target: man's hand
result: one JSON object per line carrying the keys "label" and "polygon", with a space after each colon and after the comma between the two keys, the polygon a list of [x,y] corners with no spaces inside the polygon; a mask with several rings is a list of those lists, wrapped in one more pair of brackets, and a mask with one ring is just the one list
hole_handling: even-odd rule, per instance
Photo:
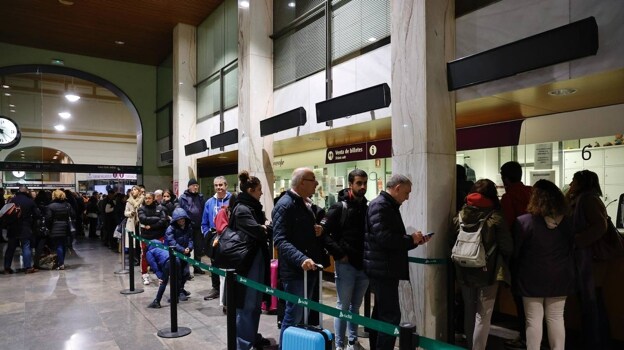
{"label": "man's hand", "polygon": [[190,253],[190,249],[189,248],[185,248],[184,253],[185,255],[189,255]]}
{"label": "man's hand", "polygon": [[412,233],[412,236],[411,234],[414,243],[418,245],[420,245],[428,242],[431,238],[431,236],[425,237],[420,230],[416,232]]}
{"label": "man's hand", "polygon": [[315,270],[316,270],[316,264],[313,260],[308,258],[309,259],[304,260],[304,261],[301,266],[304,271]]}
{"label": "man's hand", "polygon": [[163,280],[161,279],[158,280],[159,286],[163,284]]}

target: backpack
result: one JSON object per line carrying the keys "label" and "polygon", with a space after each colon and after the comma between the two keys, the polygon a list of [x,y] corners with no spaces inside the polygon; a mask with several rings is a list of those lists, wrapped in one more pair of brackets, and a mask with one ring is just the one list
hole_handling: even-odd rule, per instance
{"label": "backpack", "polygon": [[17,222],[21,217],[21,207],[17,204],[10,201],[4,205],[0,211],[0,217],[4,225],[11,225]]}
{"label": "backpack", "polygon": [[[486,252],[483,244],[481,232],[484,225],[493,212],[493,210],[475,224],[463,224],[461,217],[461,213],[458,214],[459,226],[459,233],[452,249],[451,259],[460,266],[474,268],[481,268],[486,267],[487,259],[492,253],[496,247],[496,243]],[[463,229],[476,226],[478,224],[479,226],[475,232],[468,232]]]}

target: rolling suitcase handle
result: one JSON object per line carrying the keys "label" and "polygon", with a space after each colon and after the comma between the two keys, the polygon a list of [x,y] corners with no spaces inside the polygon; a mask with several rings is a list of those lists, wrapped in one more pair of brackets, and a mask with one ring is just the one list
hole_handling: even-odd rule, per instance
{"label": "rolling suitcase handle", "polygon": [[[323,302],[322,301],[322,274],[324,267],[320,264],[315,264],[315,265],[319,271],[319,278],[318,282],[319,288],[319,303]],[[307,290],[308,292],[307,275],[308,271],[304,269],[304,299],[308,299]],[[308,325],[309,308],[304,308],[304,325]],[[322,318],[322,313],[319,312],[319,325],[321,328],[323,323]]]}

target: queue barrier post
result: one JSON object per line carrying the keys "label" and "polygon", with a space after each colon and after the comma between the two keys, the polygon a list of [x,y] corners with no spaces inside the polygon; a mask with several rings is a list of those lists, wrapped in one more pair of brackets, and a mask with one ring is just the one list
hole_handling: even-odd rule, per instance
{"label": "queue barrier post", "polygon": [[178,295],[179,297],[178,270],[181,265],[177,263],[176,257],[174,253],[174,246],[169,246],[168,249],[169,254],[170,294],[170,312],[171,326],[170,328],[162,329],[157,332],[157,336],[164,338],[177,338],[185,336],[191,333],[191,329],[186,327],[178,327],[177,313]]}
{"label": "queue barrier post", "polygon": [[420,344],[420,338],[416,331],[416,326],[410,323],[403,323],[398,326],[400,327],[399,332],[399,350],[415,350]]}
{"label": "queue barrier post", "polygon": [[121,249],[121,269],[117,271],[114,272],[114,274],[128,274],[129,272],[129,267],[126,267],[125,262],[125,252],[126,232],[125,227],[122,228],[121,243],[120,241]]}
{"label": "queue barrier post", "polygon": [[237,337],[236,328],[236,288],[237,290],[236,274],[234,269],[225,269],[225,291],[226,297],[225,302],[226,306],[227,326],[227,350],[236,350],[237,346],[236,337]]}
{"label": "queue barrier post", "polygon": [[134,281],[134,268],[133,264],[134,258],[134,243],[135,239],[132,236],[132,232],[128,231],[127,230],[129,242],[129,255],[128,253],[130,263],[129,272],[129,289],[125,289],[119,292],[122,294],[137,294],[145,291],[141,288],[136,289]]}

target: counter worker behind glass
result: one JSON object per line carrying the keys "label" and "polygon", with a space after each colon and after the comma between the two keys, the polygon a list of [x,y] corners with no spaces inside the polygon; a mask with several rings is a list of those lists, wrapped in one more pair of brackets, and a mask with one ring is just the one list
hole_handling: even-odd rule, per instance
{"label": "counter worker behind glass", "polygon": [[[412,182],[404,175],[394,174],[386,185],[386,191],[381,191],[380,195],[371,201],[369,205],[366,224],[367,232],[365,236],[364,261],[365,271],[370,280],[371,288],[375,294],[375,302],[372,314],[372,318],[398,326],[401,319],[398,288],[400,280],[409,280],[408,251],[429,241],[431,237],[425,237],[420,230],[408,235],[399,210],[402,203],[408,199],[412,188]],[[373,330],[369,330],[370,349],[381,350],[393,350],[396,339],[395,336]]]}
{"label": "counter worker behind glass", "polygon": [[[346,311],[358,314],[363,298],[369,283],[368,278],[363,270],[363,264],[365,224],[367,209],[367,202],[366,195],[368,178],[366,172],[360,169],[355,169],[348,174],[348,180],[349,188],[341,190],[339,194],[339,202],[331,206],[326,216],[322,219],[323,233],[326,248],[334,258],[335,264],[335,280],[337,295],[337,308]],[[347,321],[339,318],[334,318],[334,326],[336,350],[342,350],[346,344],[348,350],[358,349],[357,337],[358,324],[352,322],[348,322],[348,343],[344,341]]]}
{"label": "counter worker behind glass", "polygon": [[[231,195],[231,193],[227,191],[228,185],[226,178],[223,176],[218,176],[213,181],[215,195],[206,201],[202,217],[201,227],[204,237],[207,235],[208,231],[216,229],[215,224],[215,218],[220,209],[224,206],[228,206]],[[220,277],[216,274],[211,274],[212,288],[204,298],[204,300],[210,300],[218,298],[220,297],[221,284]],[[214,260],[211,259],[211,263],[214,267]]]}
{"label": "counter worker behind glass", "polygon": [[[324,253],[321,237],[322,227],[316,224],[315,215],[311,209],[312,203],[309,197],[314,194],[318,183],[312,170],[308,168],[298,168],[293,171],[291,182],[291,188],[277,202],[272,212],[274,244],[278,250],[279,262],[279,274],[285,292],[304,297],[303,271],[316,270],[316,264],[321,261]],[[280,349],[284,331],[291,326],[302,323],[303,319],[303,308],[287,300],[280,335]],[[309,273],[308,278],[308,295],[313,295],[318,282],[318,273]]]}

